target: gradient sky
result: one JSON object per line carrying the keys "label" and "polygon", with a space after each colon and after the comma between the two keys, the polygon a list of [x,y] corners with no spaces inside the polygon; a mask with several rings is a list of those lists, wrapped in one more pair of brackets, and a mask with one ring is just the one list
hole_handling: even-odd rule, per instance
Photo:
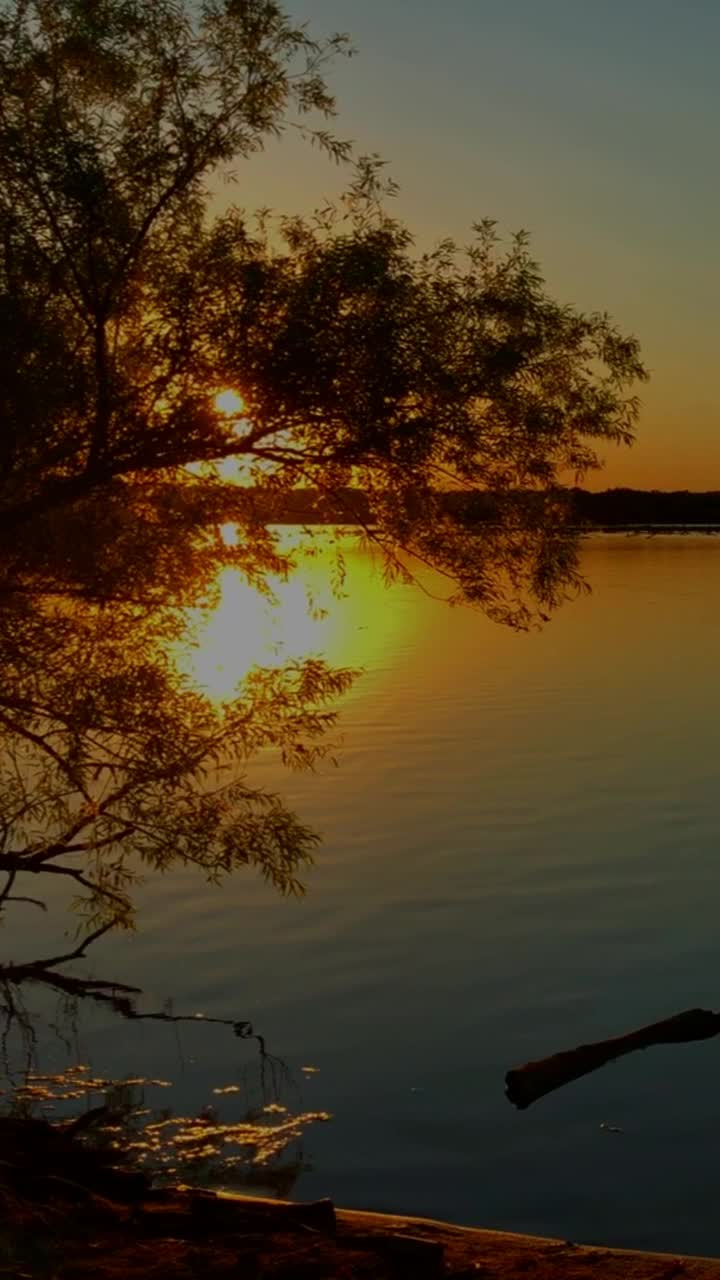
{"label": "gradient sky", "polygon": [[[638,334],[653,380],[642,390],[643,410],[638,439],[632,451],[612,449],[606,470],[592,480],[592,487],[621,484],[661,488],[720,489],[720,391],[718,387],[720,264],[717,233],[720,210],[720,167],[718,163],[720,0],[443,0],[286,0],[286,7],[316,33],[349,31],[358,52],[356,58],[338,63],[329,76],[340,106],[336,132],[354,140],[360,153],[381,152],[402,189],[395,210],[415,232],[421,247],[448,234],[464,239],[473,220],[493,216],[505,231],[527,228],[553,296],[585,310],[608,310],[624,329]],[[294,142],[283,142],[241,170],[235,200],[248,207],[264,204],[286,212],[307,210],[340,190],[343,180],[325,158]]]}

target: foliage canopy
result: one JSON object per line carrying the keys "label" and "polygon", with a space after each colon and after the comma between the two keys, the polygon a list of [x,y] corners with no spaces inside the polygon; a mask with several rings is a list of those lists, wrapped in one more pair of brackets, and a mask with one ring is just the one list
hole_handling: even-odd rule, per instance
{"label": "foliage canopy", "polygon": [[[575,533],[568,525],[561,481],[598,465],[597,445],[631,440],[638,407],[632,385],[645,376],[637,345],[603,315],[584,315],[549,298],[522,233],[504,248],[491,221],[479,222],[467,249],[446,241],[424,255],[385,207],[391,191],[375,158],[356,163],[345,199],[304,219],[217,209],[220,182],[270,137],[295,128],[340,163],[351,162],[350,149],[325,127],[335,105],[323,75],[327,60],[349,50],[344,36],[318,41],[269,0],[0,0],[0,587],[1,867],[7,874],[3,906],[18,876],[63,875],[81,891],[92,926],[132,922],[130,888],[142,865],[163,868],[179,858],[214,876],[246,863],[257,865],[280,889],[292,889],[316,839],[275,797],[253,791],[243,774],[245,760],[260,748],[277,747],[292,766],[313,764],[333,715],[327,705],[352,679],[317,660],[251,675],[235,701],[218,706],[181,679],[167,654],[183,630],[183,607],[211,600],[219,568],[231,564],[262,589],[267,575],[293,569],[272,528],[293,490],[307,486],[334,503],[338,521],[356,521],[360,491],[365,534],[380,548],[390,571],[410,575],[417,560],[445,575],[449,596],[516,626],[528,626],[579,587]],[[492,496],[493,517],[478,534],[463,502],[448,503],[447,492]],[[214,401],[222,388],[236,388],[245,409],[228,415]],[[227,547],[220,530],[230,521],[239,527],[237,545]],[[226,478],[227,459],[238,460],[241,483]]]}

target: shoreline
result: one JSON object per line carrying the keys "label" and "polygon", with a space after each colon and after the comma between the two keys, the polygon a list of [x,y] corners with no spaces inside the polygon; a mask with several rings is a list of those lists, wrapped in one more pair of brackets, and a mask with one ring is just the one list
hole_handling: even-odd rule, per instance
{"label": "shoreline", "polygon": [[[454,1275],[460,1267],[459,1274],[508,1277],[525,1272],[540,1280],[569,1280],[581,1274],[614,1277],[631,1277],[635,1280],[663,1280],[675,1275],[692,1280],[717,1280],[720,1276],[720,1257],[617,1248],[600,1244],[579,1244],[570,1240],[454,1224],[438,1219],[335,1207],[335,1214],[339,1229],[361,1237],[417,1240],[442,1246],[445,1264],[443,1275]],[[283,1204],[287,1203],[220,1192],[221,1198],[248,1204]]]}
{"label": "shoreline", "polygon": [[89,1125],[54,1126],[43,1120],[4,1116],[0,1122],[3,1156],[0,1165],[0,1277],[26,1277],[30,1280],[288,1280],[467,1280],[478,1276],[490,1280],[580,1280],[591,1277],[601,1280],[720,1280],[720,1258],[628,1249],[450,1223],[427,1217],[340,1208],[329,1199],[301,1202],[186,1186],[154,1187],[147,1173],[117,1164],[112,1152],[86,1146]]}
{"label": "shoreline", "polygon": [[440,1240],[453,1249],[471,1250],[476,1264],[486,1268],[486,1275],[508,1275],[526,1271],[536,1277],[568,1277],[576,1275],[580,1266],[587,1275],[588,1264],[597,1268],[600,1261],[605,1264],[600,1274],[611,1276],[632,1276],[639,1280],[655,1280],[675,1274],[697,1280],[720,1276],[720,1257],[616,1248],[600,1244],[580,1244],[569,1240],[453,1224],[433,1219],[351,1210],[337,1209],[338,1219],[352,1227],[371,1227],[376,1230],[413,1232],[423,1238]]}
{"label": "shoreline", "polygon": [[524,1275],[536,1280],[579,1280],[583,1277],[612,1280],[720,1280],[720,1258],[579,1244],[568,1240],[453,1224],[432,1218],[336,1207],[330,1199],[299,1202],[187,1186],[153,1187],[147,1174],[107,1162],[109,1153],[88,1149],[72,1129],[58,1130],[46,1122],[5,1118],[1,1125],[5,1158],[0,1163],[0,1275],[41,1280],[204,1280],[424,1280],[515,1280]]}

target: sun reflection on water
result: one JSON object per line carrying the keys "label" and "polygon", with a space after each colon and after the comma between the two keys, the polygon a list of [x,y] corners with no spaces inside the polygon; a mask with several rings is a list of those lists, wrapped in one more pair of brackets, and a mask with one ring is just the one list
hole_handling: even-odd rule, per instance
{"label": "sun reflection on water", "polygon": [[[343,550],[348,574],[340,592],[334,595],[331,584],[335,554],[332,546],[317,541],[309,557],[300,556],[297,569],[287,580],[275,577],[268,578],[269,596],[262,595],[235,569],[224,569],[219,578],[220,599],[216,608],[205,616],[195,613],[190,620],[195,630],[195,647],[184,651],[179,658],[180,668],[215,699],[231,698],[239,684],[254,666],[279,666],[290,660],[320,655],[333,665],[376,669],[404,624],[405,611],[387,608],[381,569],[366,552],[359,552],[355,539]],[[222,531],[224,539],[232,545],[233,525]],[[286,550],[294,540],[289,530],[282,549]]]}
{"label": "sun reflection on water", "polygon": [[[261,1080],[265,1088],[271,1081],[271,1096],[259,1098],[246,1077],[240,1084],[213,1088],[214,1096],[237,1095],[237,1106],[223,1119],[212,1104],[204,1106],[195,1116],[175,1114],[172,1107],[153,1105],[147,1096],[149,1091],[173,1089],[170,1081],[143,1077],[112,1079],[95,1076],[87,1064],[74,1064],[50,1074],[27,1069],[23,1080],[12,1088],[4,1107],[0,1109],[0,1126],[8,1116],[49,1120],[58,1136],[80,1127],[90,1149],[105,1153],[108,1165],[133,1168],[148,1173],[156,1184],[178,1181],[217,1186],[249,1185],[287,1195],[304,1164],[300,1143],[308,1129],[333,1117],[326,1111],[300,1111],[278,1100],[282,1080],[291,1076],[279,1059],[271,1059],[275,1069],[265,1075],[266,1054],[261,1060]],[[100,1106],[88,1111],[87,1103],[101,1100]],[[51,1160],[54,1149],[50,1143],[45,1153]],[[73,1103],[85,1103],[85,1111],[74,1108]]]}
{"label": "sun reflection on water", "polygon": [[328,620],[317,620],[310,615],[306,591],[300,580],[273,580],[269,583],[275,599],[267,599],[246,582],[239,572],[230,569],[223,571],[219,582],[221,597],[219,604],[200,629],[199,646],[190,657],[190,670],[199,685],[215,697],[231,697],[238,684],[253,666],[272,666],[328,648]]}

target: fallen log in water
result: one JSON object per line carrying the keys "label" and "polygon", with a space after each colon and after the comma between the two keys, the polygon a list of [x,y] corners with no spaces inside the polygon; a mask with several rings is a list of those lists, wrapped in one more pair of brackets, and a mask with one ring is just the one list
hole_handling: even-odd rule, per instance
{"label": "fallen log in water", "polygon": [[711,1038],[720,1033],[720,1013],[699,1009],[691,1009],[624,1035],[585,1045],[561,1052],[508,1071],[505,1078],[507,1099],[520,1109],[525,1109],[541,1097],[587,1074],[624,1055],[659,1044],[671,1044]]}

